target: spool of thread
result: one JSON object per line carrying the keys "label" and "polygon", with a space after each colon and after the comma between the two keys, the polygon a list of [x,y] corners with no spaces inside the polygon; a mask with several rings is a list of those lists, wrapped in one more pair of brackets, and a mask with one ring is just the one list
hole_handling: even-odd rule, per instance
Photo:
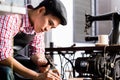
{"label": "spool of thread", "polygon": [[98,43],[95,44],[97,45],[109,45],[109,40],[108,35],[98,35]]}

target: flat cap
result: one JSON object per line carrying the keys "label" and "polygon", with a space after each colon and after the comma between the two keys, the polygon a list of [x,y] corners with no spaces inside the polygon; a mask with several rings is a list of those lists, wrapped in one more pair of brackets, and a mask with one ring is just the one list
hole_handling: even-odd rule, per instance
{"label": "flat cap", "polygon": [[[67,12],[65,7],[63,3],[59,0],[44,0],[40,3],[44,4],[45,7],[50,7],[48,8],[53,11],[56,16],[56,17],[60,18],[61,22],[60,24],[65,25],[67,24]],[[46,5],[47,6],[45,6],[45,5]]]}

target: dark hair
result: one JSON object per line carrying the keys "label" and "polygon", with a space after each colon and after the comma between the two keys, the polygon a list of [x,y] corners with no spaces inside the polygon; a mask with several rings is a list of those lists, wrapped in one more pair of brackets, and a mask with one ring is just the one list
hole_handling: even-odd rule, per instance
{"label": "dark hair", "polygon": [[59,18],[61,20],[61,24],[64,25],[68,24],[67,23],[67,15],[66,10],[64,6],[60,0],[44,0],[35,8],[33,9],[37,9],[44,6],[46,10],[45,16],[46,15],[51,14],[52,15]]}

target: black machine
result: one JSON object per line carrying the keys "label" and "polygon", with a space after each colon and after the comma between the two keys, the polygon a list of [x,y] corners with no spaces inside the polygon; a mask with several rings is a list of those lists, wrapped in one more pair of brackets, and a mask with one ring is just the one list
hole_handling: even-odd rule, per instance
{"label": "black machine", "polygon": [[88,30],[91,26],[92,28],[92,23],[95,21],[108,21],[109,20],[110,21],[111,20],[113,24],[113,27],[110,34],[109,35],[109,45],[113,45],[120,44],[120,29],[119,24],[120,18],[120,14],[119,14],[116,12],[112,13],[110,13],[97,16],[85,15],[86,19],[86,22],[85,26],[86,24],[85,28],[85,32],[87,32],[87,28]]}
{"label": "black machine", "polygon": [[[89,54],[89,56],[85,57],[78,57],[75,62],[75,68],[77,73],[79,73],[79,76],[77,77],[89,77],[93,79],[91,80],[120,80],[120,51],[106,51],[106,49],[102,52],[97,51],[95,52],[90,52],[84,53],[84,55]],[[116,13],[110,13],[97,16],[85,15],[86,19],[85,29],[86,33],[88,28],[92,27],[92,23],[95,21],[101,21],[112,20],[113,24],[113,27],[109,36],[109,45],[120,45],[120,29],[119,24],[120,18],[120,14],[119,14],[115,12]],[[95,37],[91,37],[93,38],[86,38],[89,39],[96,40],[99,38]],[[120,48],[119,46],[118,48]]]}

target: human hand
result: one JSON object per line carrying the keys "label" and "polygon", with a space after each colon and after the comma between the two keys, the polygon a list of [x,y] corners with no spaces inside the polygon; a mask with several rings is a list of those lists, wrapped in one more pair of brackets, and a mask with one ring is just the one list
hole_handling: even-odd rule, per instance
{"label": "human hand", "polygon": [[59,77],[60,75],[60,74],[58,70],[56,69],[52,69],[52,72],[56,73]]}
{"label": "human hand", "polygon": [[38,76],[34,79],[32,80],[62,80],[59,75],[55,73],[57,71],[50,70],[48,71],[47,71],[44,73],[40,73],[39,76]]}

